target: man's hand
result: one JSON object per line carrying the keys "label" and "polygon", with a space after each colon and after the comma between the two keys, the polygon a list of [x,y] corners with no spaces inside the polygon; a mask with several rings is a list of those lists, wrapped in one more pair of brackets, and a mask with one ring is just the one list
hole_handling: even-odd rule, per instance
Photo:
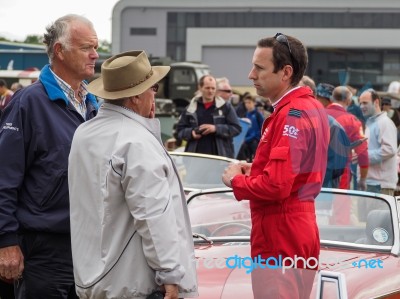
{"label": "man's hand", "polygon": [[164,299],[179,299],[178,297],[179,293],[178,290],[178,286],[173,284],[165,284],[164,286],[165,290],[165,294]]}
{"label": "man's hand", "polygon": [[24,258],[19,246],[15,245],[17,246],[12,246],[0,248],[0,276],[2,279],[13,280],[20,278],[24,269]]}
{"label": "man's hand", "polygon": [[252,167],[252,163],[242,162],[240,162],[242,173],[246,175],[250,175],[251,167]]}
{"label": "man's hand", "polygon": [[366,191],[367,189],[366,183],[366,179],[364,178],[360,178],[357,183],[357,189],[362,191]]}
{"label": "man's hand", "polygon": [[240,174],[245,174],[245,169],[249,163],[242,163],[238,162],[240,163],[231,163],[226,167],[222,176],[222,180],[224,184],[228,187],[232,187],[231,182],[231,178],[232,180],[234,176]]}
{"label": "man's hand", "polygon": [[217,132],[216,131],[216,129],[215,125],[211,124],[203,124],[199,126],[199,130],[201,131],[201,135],[207,135],[213,133]]}
{"label": "man's hand", "polygon": [[203,136],[200,134],[196,134],[196,131],[194,130],[192,130],[192,138],[197,140],[198,139],[199,139]]}

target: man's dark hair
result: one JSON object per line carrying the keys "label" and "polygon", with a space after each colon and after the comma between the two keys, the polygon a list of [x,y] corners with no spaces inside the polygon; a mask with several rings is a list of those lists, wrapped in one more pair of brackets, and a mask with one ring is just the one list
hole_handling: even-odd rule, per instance
{"label": "man's dark hair", "polygon": [[291,85],[295,86],[299,83],[303,76],[305,72],[306,68],[308,64],[308,56],[307,51],[304,45],[297,39],[293,37],[285,35],[287,39],[287,44],[280,42],[274,37],[264,38],[258,41],[257,46],[263,48],[273,48],[273,55],[274,73],[275,73],[282,69],[286,65],[291,65],[293,69],[293,74],[291,80]]}
{"label": "man's dark hair", "polygon": [[369,91],[371,95],[372,103],[374,103],[374,101],[378,100],[379,102],[379,104],[380,106],[382,101],[381,98],[378,94],[374,89],[370,88],[370,89],[365,90],[368,91]]}

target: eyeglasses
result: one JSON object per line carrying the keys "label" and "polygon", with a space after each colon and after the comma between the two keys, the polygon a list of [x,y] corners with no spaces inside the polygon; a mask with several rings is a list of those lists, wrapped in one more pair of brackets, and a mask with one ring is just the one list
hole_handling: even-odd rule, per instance
{"label": "eyeglasses", "polygon": [[228,89],[221,89],[217,90],[220,91],[228,93],[232,93],[232,90]]}
{"label": "eyeglasses", "polygon": [[280,33],[275,33],[277,34],[273,37],[281,44],[282,44],[286,45],[289,51],[289,52],[293,67],[294,67],[294,62],[298,62],[294,59],[292,52],[290,44],[287,37],[284,34]]}
{"label": "eyeglasses", "polygon": [[157,83],[155,84],[154,85],[150,87],[152,91],[155,91],[153,92],[157,93],[159,88],[159,84]]}

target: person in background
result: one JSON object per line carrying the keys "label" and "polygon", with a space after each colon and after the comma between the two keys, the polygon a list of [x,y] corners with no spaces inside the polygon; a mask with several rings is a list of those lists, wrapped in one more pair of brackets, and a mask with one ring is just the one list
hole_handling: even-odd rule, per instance
{"label": "person in background", "polygon": [[[390,83],[387,89],[387,93],[391,93],[398,94],[400,93],[400,81],[396,80],[391,82]],[[392,107],[395,109],[400,109],[400,101],[396,100],[397,99],[392,99]]]}
{"label": "person in background", "polygon": [[399,147],[400,143],[400,121],[399,112],[397,109],[393,109],[392,106],[392,100],[389,98],[382,98],[382,111],[386,112],[388,117],[392,120],[395,125],[397,129],[397,144]]}
{"label": "person in background", "polygon": [[368,147],[369,167],[366,181],[367,191],[386,194],[393,196],[396,188],[398,179],[397,170],[397,130],[393,122],[381,108],[381,99],[375,90],[369,88],[359,96],[360,107],[366,120],[366,128],[365,135],[368,139]]}
{"label": "person in background", "polygon": [[268,118],[272,113],[274,110],[273,106],[270,99],[268,98],[256,98],[256,103],[255,105],[259,112],[263,115],[264,119]]}
{"label": "person in background", "polygon": [[347,107],[347,111],[356,116],[361,122],[363,126],[363,129],[365,129],[365,119],[363,115],[360,107],[358,102],[358,98],[357,96],[358,90],[355,88],[349,85],[346,85],[346,86],[352,94],[352,96],[350,102],[349,102]]}
{"label": "person in background", "polygon": [[[330,129],[330,137],[328,155],[327,168],[323,183],[323,187],[335,188],[339,188],[340,182],[340,178],[345,171],[348,164],[349,155],[351,154],[350,143],[349,137],[340,123],[332,116],[328,114],[329,125]],[[326,83],[319,83],[315,90],[315,94],[316,98],[325,108],[332,104],[331,100],[334,87],[333,85]]]}
{"label": "person in background", "polygon": [[330,137],[327,162],[327,167],[323,183],[323,187],[332,188],[339,188],[340,179],[344,172],[348,164],[348,160],[351,153],[350,141],[343,127],[331,115],[328,115],[329,124],[330,130]]}
{"label": "person in background", "polygon": [[[331,99],[332,103],[326,107],[327,113],[335,119],[344,129],[348,137],[351,144],[360,144],[351,149],[349,146],[348,157],[344,171],[340,178],[339,187],[341,189],[350,189],[351,177],[351,171],[350,166],[352,160],[356,160],[359,167],[360,173],[357,185],[359,190],[366,191],[366,179],[368,171],[368,167],[369,163],[368,158],[368,144],[365,138],[361,122],[352,114],[346,111],[347,105],[351,100],[352,94],[346,86],[337,86],[333,91]],[[332,215],[330,219],[330,223],[336,225],[349,225],[351,221],[351,201],[347,198],[341,198],[334,201],[332,209]],[[357,158],[353,159],[353,154]]]}
{"label": "person in background", "polygon": [[158,89],[158,83],[170,70],[170,66],[151,66],[145,51],[131,51],[112,56],[102,64],[100,77],[89,84],[88,90],[105,100],[97,116],[79,127],[76,131],[72,143],[69,159],[69,180],[71,215],[72,252],[77,292],[81,298],[146,298],[153,292],[160,291],[166,294],[160,298],[172,299],[197,297],[196,265],[191,228],[184,191],[173,161],[164,147],[161,138],[160,122],[155,116],[155,95]]}
{"label": "person in background", "polygon": [[316,88],[315,92],[315,96],[318,101],[326,108],[327,106],[331,104],[331,99],[333,91],[335,87],[332,85],[328,83],[319,83]]}
{"label": "person in background", "polygon": [[[273,258],[297,257],[318,259],[320,250],[319,236],[315,211],[315,199],[320,192],[326,170],[329,138],[329,126],[326,111],[320,103],[316,101],[310,87],[297,86],[304,74],[308,62],[307,51],[304,45],[296,38],[279,33],[272,37],[259,40],[252,59],[253,66],[249,75],[259,96],[271,99],[275,110],[264,122],[259,145],[252,163],[232,163],[225,170],[222,178],[225,185],[232,188],[236,200],[249,200],[252,220],[251,243],[251,257],[265,260]],[[308,266],[301,262],[283,274],[275,270],[259,269],[252,272],[252,283],[254,298],[309,298],[315,271],[303,270]]]}
{"label": "person in background", "polygon": [[316,94],[316,85],[314,80],[310,77],[306,75],[304,75],[299,83],[300,86],[308,86],[312,90],[314,95]]}
{"label": "person in background", "polygon": [[[345,85],[350,91],[352,93],[352,97],[347,107],[347,111],[357,117],[357,118],[362,124],[364,132],[365,130],[365,119],[359,105],[358,98],[357,93],[358,95],[358,91],[356,88],[349,85]],[[353,160],[350,166],[352,175],[353,184],[352,188],[356,190],[359,188],[357,184],[358,163],[356,163],[356,160]]]}
{"label": "person in background", "polygon": [[244,100],[247,96],[251,96],[250,92],[247,92],[247,91],[242,94],[244,95],[241,95],[238,103],[235,108],[236,113],[239,118],[245,118],[246,116],[247,110],[244,104]]}
{"label": "person in background", "polygon": [[10,86],[11,91],[15,93],[18,89],[19,90],[23,88],[23,85],[22,84],[18,82],[14,82],[13,84],[12,82],[11,88]]}
{"label": "person in background", "polygon": [[225,77],[221,77],[223,78],[218,78],[216,79],[217,85],[217,91],[216,95],[224,99],[225,101],[230,102],[232,97],[232,88],[230,84],[229,79]]}
{"label": "person in background", "polygon": [[237,159],[244,160],[248,162],[252,162],[259,142],[261,137],[261,131],[264,118],[260,111],[256,108],[256,102],[255,98],[249,95],[244,99],[244,103],[247,110],[246,118],[251,121],[251,125],[248,130],[245,137],[244,143],[243,143],[238,156]]}
{"label": "person in background", "polygon": [[[362,124],[355,116],[347,111],[348,104],[351,100],[352,94],[346,86],[337,86],[333,91],[331,99],[332,103],[326,107],[327,113],[336,119],[342,126],[345,130],[348,137],[351,143],[357,142],[361,142],[359,146],[354,147],[354,152],[357,158],[357,162],[360,170],[359,180],[357,185],[359,190],[366,190],[366,185],[365,181],[367,176],[369,163],[368,156],[368,143],[361,140],[365,140],[364,132]],[[352,159],[352,155],[349,155],[348,164],[342,176],[339,188],[344,189],[350,189],[351,174],[350,165]],[[349,211],[351,209],[345,209]]]}
{"label": "person in background", "polygon": [[9,89],[8,88],[6,81],[4,79],[0,79],[0,116],[2,112],[3,111],[10,101],[14,93],[14,92]]}
{"label": "person in background", "polygon": [[216,96],[216,79],[210,75],[206,75],[199,79],[199,88],[201,96],[193,98],[188,106],[183,112],[180,117],[177,125],[176,132],[177,138],[186,141],[185,152],[192,152],[223,156],[227,157],[234,158],[234,151],[233,138],[241,133],[241,127],[237,116],[234,109],[231,104],[220,97]]}
{"label": "person in background", "polygon": [[97,99],[87,91],[85,80],[93,76],[95,63],[99,56],[97,52],[98,38],[91,21],[81,16],[71,14],[63,16],[47,27],[44,40],[50,63],[42,68],[39,80],[17,92],[5,110],[0,123],[0,163],[1,167],[0,180],[0,277],[15,280],[16,299],[34,298],[39,299],[64,299],[78,298],[75,291],[71,247],[68,186],[68,157],[73,136],[77,127],[97,114]]}

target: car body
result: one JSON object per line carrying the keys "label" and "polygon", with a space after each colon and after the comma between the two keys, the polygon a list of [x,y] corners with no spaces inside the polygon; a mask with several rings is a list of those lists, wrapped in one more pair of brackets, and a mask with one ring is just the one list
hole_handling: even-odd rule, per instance
{"label": "car body", "polygon": [[[316,200],[316,216],[320,233],[321,247],[318,269],[315,267],[315,278],[312,283],[310,298],[350,298],[354,299],[373,298],[400,298],[400,273],[399,216],[396,197],[360,191],[332,189],[323,189]],[[253,298],[250,270],[245,267],[228,267],[227,263],[233,256],[250,257],[250,244],[251,218],[248,201],[237,201],[229,187],[211,190],[199,190],[188,195],[188,205],[194,236],[200,299],[232,299]]]}

